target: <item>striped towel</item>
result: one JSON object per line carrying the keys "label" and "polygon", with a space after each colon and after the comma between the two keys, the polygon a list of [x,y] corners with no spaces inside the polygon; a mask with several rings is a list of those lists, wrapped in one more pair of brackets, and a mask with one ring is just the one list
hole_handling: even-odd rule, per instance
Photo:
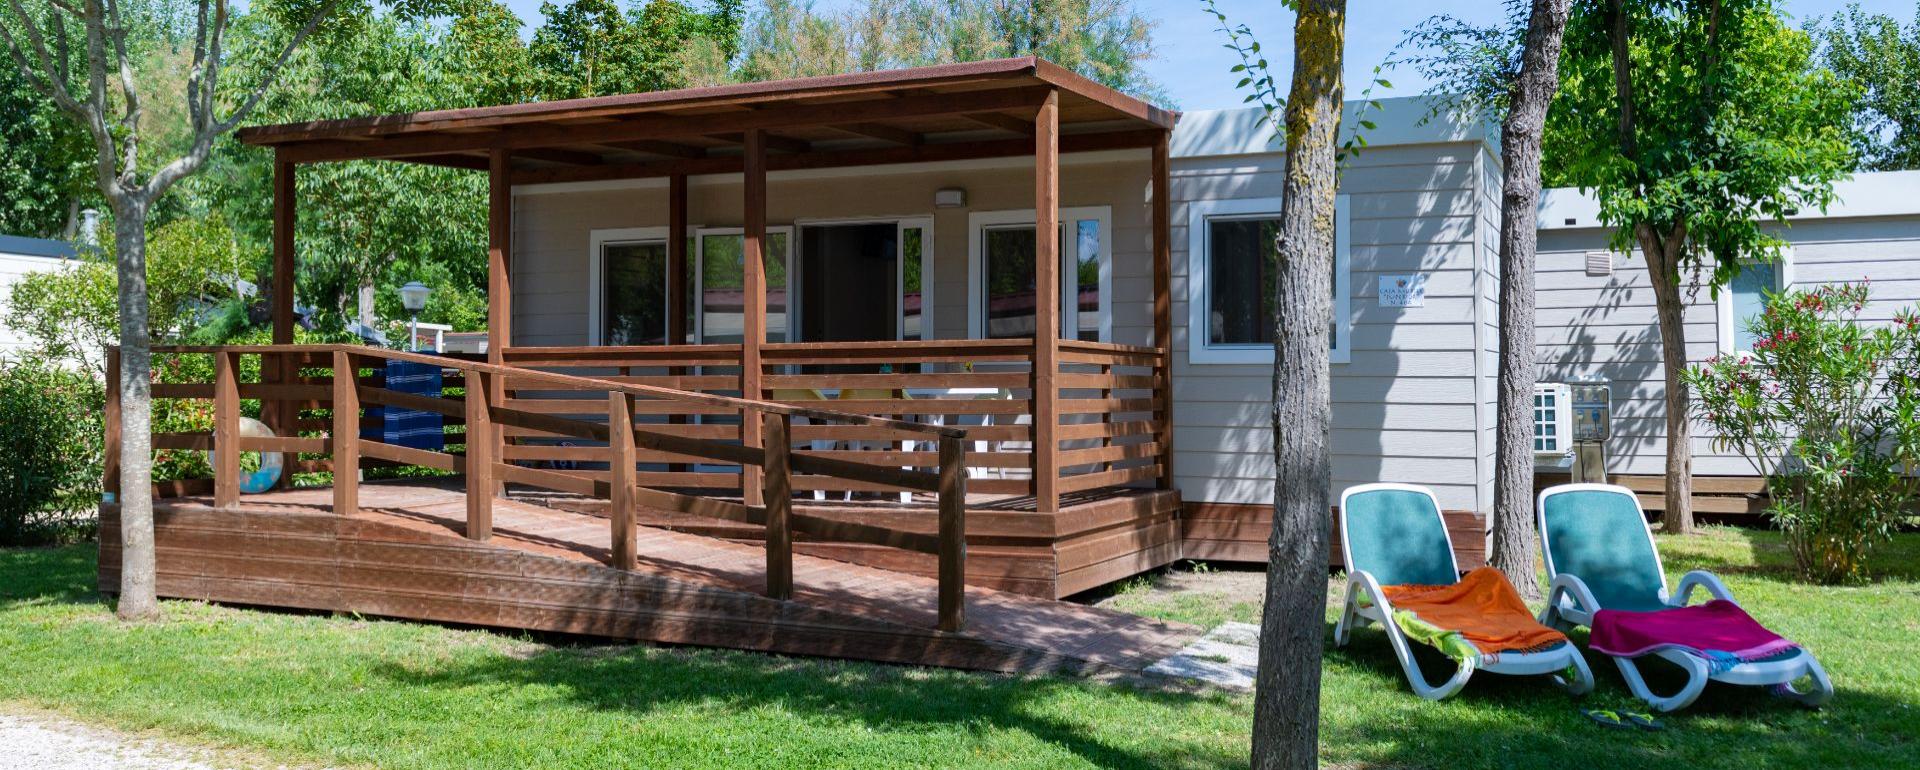
{"label": "striped towel", "polygon": [[[438,413],[387,406],[378,409],[380,428],[363,430],[362,437],[390,444],[432,451],[445,451],[444,422]],[[398,361],[387,361],[384,375],[386,389],[406,393],[438,397],[442,395],[442,368],[437,365]]]}

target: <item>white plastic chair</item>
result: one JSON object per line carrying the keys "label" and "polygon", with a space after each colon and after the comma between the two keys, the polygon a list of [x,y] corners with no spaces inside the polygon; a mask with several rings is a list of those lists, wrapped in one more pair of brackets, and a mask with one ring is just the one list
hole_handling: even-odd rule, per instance
{"label": "white plastic chair", "polygon": [[[1537,500],[1537,523],[1550,582],[1548,601],[1539,621],[1554,628],[1591,627],[1594,614],[1604,606],[1599,596],[1606,596],[1611,609],[1647,611],[1687,606],[1694,589],[1702,588],[1714,597],[1738,604],[1722,580],[1707,570],[1690,571],[1679,580],[1677,597],[1668,593],[1663,566],[1647,520],[1636,495],[1623,486],[1587,483],[1556,486],[1542,491]],[[1613,657],[1631,692],[1662,713],[1690,706],[1711,680],[1732,684],[1777,686],[1782,694],[1811,707],[1821,706],[1833,696],[1833,684],[1811,652],[1801,647],[1758,661],[1740,663],[1714,674],[1705,660],[1677,648],[1649,652],[1677,665],[1687,673],[1687,681],[1677,693],[1663,697],[1652,692],[1639,671],[1635,657]],[[1803,691],[1792,685],[1802,677],[1810,677],[1814,689]]]}
{"label": "white plastic chair", "polygon": [[[1460,573],[1437,498],[1425,487],[1405,484],[1377,483],[1351,487],[1341,494],[1339,513],[1342,553],[1350,578],[1345,604],[1334,632],[1335,647],[1345,646],[1353,629],[1371,622],[1381,625],[1412,689],[1421,699],[1440,700],[1459,692],[1477,669],[1504,675],[1550,675],[1554,683],[1571,694],[1580,695],[1592,690],[1594,679],[1579,648],[1565,641],[1537,653],[1504,652],[1488,663],[1475,658],[1459,661],[1455,675],[1437,686],[1428,682],[1412,654],[1411,642],[1393,619],[1393,606],[1381,588],[1382,582],[1445,586],[1457,582]],[[1362,529],[1391,520],[1392,532],[1362,532],[1360,554],[1356,557],[1353,519],[1358,515]],[[1562,674],[1570,668],[1575,674],[1571,681]]]}

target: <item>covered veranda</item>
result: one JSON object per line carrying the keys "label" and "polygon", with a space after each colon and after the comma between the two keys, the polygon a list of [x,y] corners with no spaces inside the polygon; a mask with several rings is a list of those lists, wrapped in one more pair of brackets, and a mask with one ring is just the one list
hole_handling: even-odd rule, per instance
{"label": "covered veranda", "polygon": [[[423,465],[464,473],[469,537],[488,535],[493,497],[612,519],[616,530],[610,564],[621,566],[621,523],[737,541],[766,541],[769,551],[786,550],[941,579],[960,569],[969,584],[1053,598],[1115,580],[1178,558],[1178,498],[1172,484],[1168,142],[1177,115],[1113,91],[1045,61],[1029,58],[677,91],[250,128],[240,138],[275,152],[273,346],[176,351],[216,356],[232,374],[240,356],[259,356],[262,380],[156,390],[157,397],[261,399],[263,419],[279,438],[230,441],[237,448],[304,452],[313,468],[342,469],[339,373],[394,358],[293,343],[298,172],[303,165],[362,159],[481,169],[489,175],[489,321],[486,353],[448,366],[468,388],[452,407],[358,387],[356,407],[384,403],[442,411],[448,425],[466,424],[465,450],[436,455],[360,441],[351,467],[380,463]],[[769,342],[768,173],[1032,157],[1034,232],[1060,227],[1061,155],[1134,150],[1149,167],[1152,344],[1134,345],[1064,338],[1060,292],[1031,291],[1031,337]],[[516,346],[514,187],[630,179],[667,179],[669,225],[663,339],[646,345]],[[742,192],[739,341],[714,342],[695,338],[688,201],[691,180],[718,175],[737,179]],[[1033,287],[1062,282],[1061,241],[1034,238]],[[218,445],[217,435],[156,437],[156,447]],[[361,510],[348,483],[334,485],[334,509]],[[247,502],[215,478],[214,507]],[[949,519],[958,473],[966,524]]]}

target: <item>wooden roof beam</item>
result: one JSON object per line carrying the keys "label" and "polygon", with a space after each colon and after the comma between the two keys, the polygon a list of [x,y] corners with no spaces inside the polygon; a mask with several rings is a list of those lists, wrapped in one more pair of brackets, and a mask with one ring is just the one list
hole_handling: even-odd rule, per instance
{"label": "wooden roof beam", "polygon": [[[812,143],[803,140],[763,133],[762,138],[767,149],[787,153],[800,154],[812,151]],[[745,133],[722,133],[707,135],[711,138],[735,144],[744,145],[745,141]]]}
{"label": "wooden roof beam", "polygon": [[964,114],[960,117],[987,127],[1008,131],[1027,136],[1033,136],[1036,132],[1034,124],[1031,120],[1020,118],[997,112],[979,112]]}
{"label": "wooden roof beam", "polygon": [[605,164],[605,158],[599,154],[552,148],[527,148],[514,151],[513,155],[535,160],[579,166],[596,166]]}
{"label": "wooden roof beam", "polygon": [[830,127],[835,130],[906,146],[916,146],[924,143],[924,137],[918,133],[879,123],[836,124]]}
{"label": "wooden roof beam", "polygon": [[[768,171],[816,169],[1006,157],[1031,155],[1035,146],[1028,138],[853,149],[767,157]],[[516,185],[661,177],[665,176],[740,173],[744,166],[739,156],[712,156],[699,159],[609,165],[591,168],[560,168],[516,171],[511,182]],[[1158,128],[1060,136],[1059,151],[1064,153],[1151,148],[1162,132]]]}
{"label": "wooden roof beam", "polygon": [[704,157],[707,153],[703,148],[661,140],[635,140],[631,141],[613,141],[596,143],[595,146],[616,150],[632,151],[675,158],[687,159]]}

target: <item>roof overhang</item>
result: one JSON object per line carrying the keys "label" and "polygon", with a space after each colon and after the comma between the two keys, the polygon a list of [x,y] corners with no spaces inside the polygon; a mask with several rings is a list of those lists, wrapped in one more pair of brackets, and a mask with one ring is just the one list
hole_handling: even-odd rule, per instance
{"label": "roof overhang", "polygon": [[558,101],[252,127],[237,133],[243,143],[274,148],[280,160],[297,163],[382,159],[483,170],[497,150],[508,154],[515,185],[740,171],[744,133],[758,130],[765,138],[769,171],[999,157],[1033,153],[1034,113],[1050,93],[1059,95],[1060,151],[1076,152],[1149,147],[1174,126],[1180,116],[1034,57]]}

